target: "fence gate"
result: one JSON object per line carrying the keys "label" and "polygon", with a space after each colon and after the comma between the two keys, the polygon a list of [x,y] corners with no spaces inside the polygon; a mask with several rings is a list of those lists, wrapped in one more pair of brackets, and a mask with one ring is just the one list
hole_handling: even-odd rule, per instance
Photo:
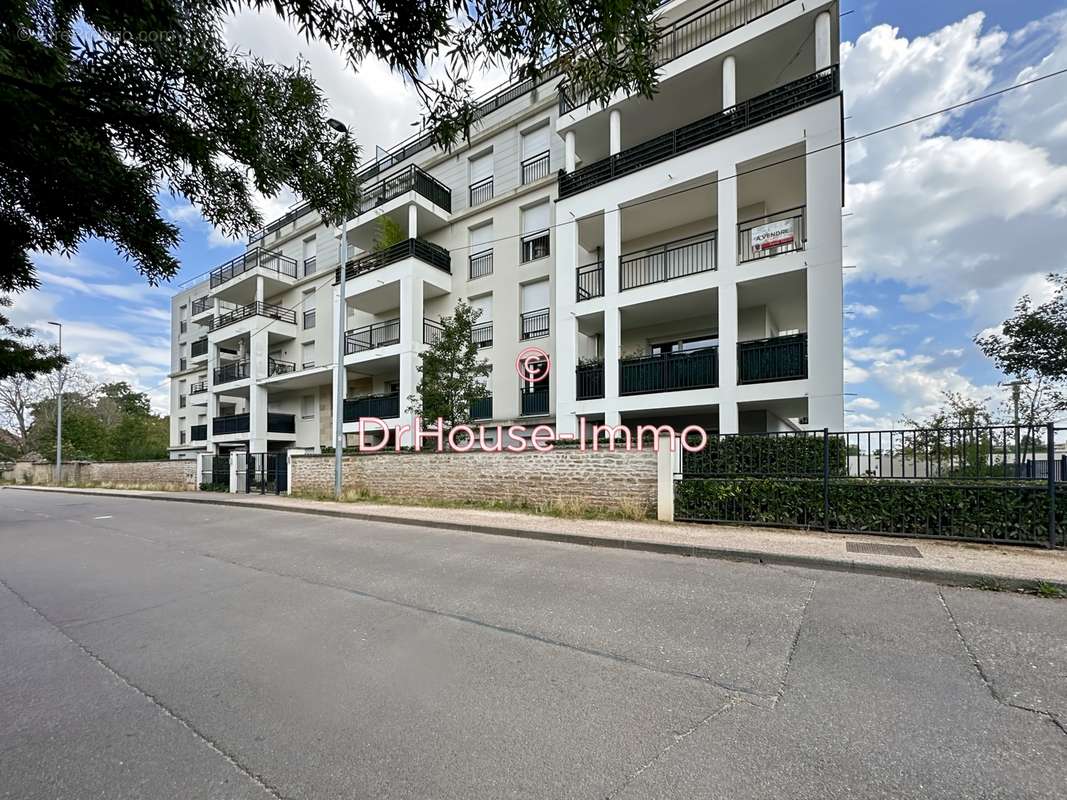
{"label": "fence gate", "polygon": [[210,491],[229,491],[230,485],[230,459],[228,455],[201,454],[201,482],[200,489]]}
{"label": "fence gate", "polygon": [[288,492],[288,471],[287,454],[283,452],[249,453],[246,458],[246,492],[251,493],[268,494],[266,493],[281,494]]}

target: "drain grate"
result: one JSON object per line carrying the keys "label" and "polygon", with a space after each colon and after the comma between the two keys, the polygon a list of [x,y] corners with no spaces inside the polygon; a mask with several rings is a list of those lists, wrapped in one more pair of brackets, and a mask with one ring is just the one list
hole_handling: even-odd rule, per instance
{"label": "drain grate", "polygon": [[866,554],[922,558],[921,552],[915,546],[846,541],[846,552]]}

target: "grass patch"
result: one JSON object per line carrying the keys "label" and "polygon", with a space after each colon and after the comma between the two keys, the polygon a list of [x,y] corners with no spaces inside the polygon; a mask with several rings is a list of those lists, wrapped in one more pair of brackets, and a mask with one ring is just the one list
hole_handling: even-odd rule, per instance
{"label": "grass patch", "polygon": [[[532,503],[522,498],[503,498],[487,501],[465,500],[445,500],[437,498],[415,498],[395,499],[376,494],[365,489],[343,491],[341,502],[350,503],[369,503],[398,506],[484,510],[522,513],[560,518],[639,521],[648,520],[651,515],[651,508],[633,501],[621,501],[616,509],[587,508],[580,500],[573,498]],[[332,491],[305,490],[292,493],[294,497],[319,501],[336,501]]]}
{"label": "grass patch", "polygon": [[143,482],[130,482],[108,481],[89,482],[81,481],[66,481],[58,483],[52,482],[35,484],[41,486],[84,489],[105,489],[128,490],[153,491],[167,492],[174,491],[190,491],[193,487],[184,484]]}
{"label": "grass patch", "polygon": [[1053,599],[1062,599],[1067,598],[1067,593],[1058,587],[1048,582],[1039,582],[1035,589],[1035,593],[1041,597]]}

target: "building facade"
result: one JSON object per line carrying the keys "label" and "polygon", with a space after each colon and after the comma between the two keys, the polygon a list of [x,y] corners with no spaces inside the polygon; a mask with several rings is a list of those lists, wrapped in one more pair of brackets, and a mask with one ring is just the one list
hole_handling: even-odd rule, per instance
{"label": "building facade", "polygon": [[[482,311],[473,337],[492,366],[491,400],[475,411],[488,424],[547,424],[576,433],[579,418],[609,425],[692,424],[726,433],[843,427],[842,249],[842,102],[837,59],[839,32],[832,4],[790,0],[670,0],[661,6],[660,87],[654,99],[618,94],[605,106],[583,104],[556,75],[507,87],[480,102],[480,121],[469,140],[445,153],[430,147],[426,136],[410,139],[361,169],[363,199],[346,226],[345,313],[339,314],[340,233],[302,205],[251,236],[245,254],[212,270],[207,280],[174,296],[172,325],[171,436],[174,457],[241,448],[251,452],[332,446],[334,380],[344,383],[344,430],[351,435],[365,415],[410,425],[406,399],[417,386],[419,354],[435,337],[439,321],[462,298]],[[516,373],[515,361],[529,346],[541,349],[552,363],[548,380],[527,382]]]}

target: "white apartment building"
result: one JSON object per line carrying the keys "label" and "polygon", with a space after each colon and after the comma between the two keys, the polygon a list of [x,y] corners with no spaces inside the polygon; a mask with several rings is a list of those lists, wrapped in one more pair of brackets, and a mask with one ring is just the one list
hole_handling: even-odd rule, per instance
{"label": "white apartment building", "polygon": [[[410,425],[406,399],[417,386],[419,355],[434,338],[438,321],[463,298],[483,311],[474,338],[492,365],[491,399],[476,415],[492,424],[546,424],[574,433],[579,417],[612,425],[696,424],[723,432],[843,428],[842,240],[842,103],[837,61],[839,32],[834,3],[805,0],[670,0],[661,6],[660,85],[654,100],[619,93],[606,107],[584,105],[555,75],[507,87],[485,99],[471,140],[445,153],[430,147],[426,136],[411,138],[362,168],[363,200],[347,228],[345,315],[338,315],[339,229],[322,225],[317,215],[300,206],[250,237],[246,254],[211,270],[209,279],[174,296],[171,436],[173,457],[240,449],[256,452],[332,446],[333,384],[338,340],[344,325],[344,429],[352,434],[364,415]],[[515,371],[516,356],[529,345],[541,348],[552,361],[549,380],[525,384]],[[399,243],[375,249],[384,215],[403,231]]]}

